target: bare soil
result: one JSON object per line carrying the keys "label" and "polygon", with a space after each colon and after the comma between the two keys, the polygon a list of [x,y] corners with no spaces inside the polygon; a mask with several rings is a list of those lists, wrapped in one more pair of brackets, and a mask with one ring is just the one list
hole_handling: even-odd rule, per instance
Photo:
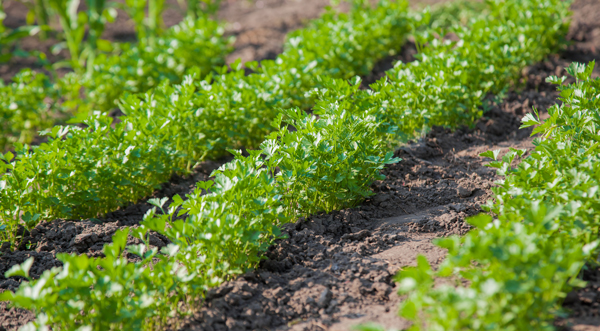
{"label": "bare soil", "polygon": [[565,318],[559,318],[555,323],[559,330],[563,331],[567,330],[578,331],[596,331],[600,330],[600,269],[589,266],[585,266],[586,270],[582,272],[583,280],[588,282],[587,286],[582,289],[576,289],[569,293],[565,299],[563,305],[567,310],[569,316]]}
{"label": "bare soil", "polygon": [[[496,177],[495,172],[484,166],[487,161],[477,155],[490,149],[514,147],[532,149],[530,131],[518,129],[521,117],[535,107],[542,113],[555,102],[557,95],[553,86],[545,83],[545,78],[552,75],[563,75],[565,67],[573,61],[588,61],[600,58],[600,3],[594,0],[578,0],[573,7],[574,13],[569,39],[574,43],[563,52],[524,70],[523,86],[508,93],[503,101],[497,104],[490,101],[490,109],[473,128],[461,128],[452,132],[442,128],[433,128],[427,136],[397,150],[395,154],[403,159],[400,163],[388,167],[383,171],[387,179],[372,184],[375,195],[358,207],[326,214],[315,215],[285,226],[283,232],[288,236],[269,249],[260,268],[210,291],[204,304],[196,315],[185,322],[184,330],[347,330],[359,323],[374,321],[389,328],[402,329],[410,324],[396,316],[396,311],[401,298],[397,295],[393,277],[402,267],[413,265],[417,254],[423,254],[435,265],[442,261],[446,252],[432,244],[431,239],[452,235],[462,235],[470,229],[464,219],[481,211],[479,206],[492,197],[490,189]],[[58,252],[84,253],[96,257],[117,229],[137,225],[151,205],[143,201],[112,212],[101,220],[58,220],[40,225],[29,233],[24,233],[19,249],[14,252],[5,251],[0,258],[0,290],[14,290],[22,280],[17,278],[5,279],[2,274],[12,266],[34,255],[35,261],[31,274],[36,277],[46,270],[61,263],[54,258]],[[600,295],[587,304],[588,292],[596,293],[600,284],[595,283],[571,296],[565,307],[573,309],[572,317],[556,322],[566,329],[586,330],[590,319],[599,326],[598,310]],[[198,180],[206,179],[212,170],[227,160],[203,163],[192,175],[184,178],[176,176],[152,197],[171,197],[175,194],[183,195],[191,191]],[[14,330],[33,318],[33,314],[25,310],[8,307],[6,303],[0,303],[0,330]],[[238,42],[246,32],[246,20],[260,24],[261,16],[250,11],[238,1],[225,4],[223,11],[230,10],[233,23],[239,22]],[[235,45],[240,57],[272,57],[282,45],[273,43],[258,49],[249,36],[248,42]],[[301,2],[302,7],[295,7],[298,1],[286,1],[299,11],[322,10],[319,1]],[[394,58],[380,63],[370,79],[377,79]],[[152,244],[159,247],[167,243],[166,239],[156,234]],[[405,60],[413,53],[409,44],[400,56]],[[278,3],[285,7],[284,1],[264,1],[276,9]],[[586,277],[600,281],[597,270]],[[300,24],[302,19],[290,18],[289,25]],[[279,31],[283,23],[273,24],[272,31]],[[268,22],[276,22],[281,16],[275,14]],[[254,10],[267,10],[272,7],[265,6]],[[577,316],[592,316],[583,320]]]}

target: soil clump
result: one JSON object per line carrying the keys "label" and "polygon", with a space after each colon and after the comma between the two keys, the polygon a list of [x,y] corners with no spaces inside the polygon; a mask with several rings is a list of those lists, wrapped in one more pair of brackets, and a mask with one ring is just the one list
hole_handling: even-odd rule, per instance
{"label": "soil clump", "polygon": [[588,283],[584,288],[576,289],[568,293],[564,300],[563,307],[568,314],[567,318],[559,318],[554,322],[557,329],[561,331],[600,331],[600,269],[587,265],[582,272],[582,279]]}

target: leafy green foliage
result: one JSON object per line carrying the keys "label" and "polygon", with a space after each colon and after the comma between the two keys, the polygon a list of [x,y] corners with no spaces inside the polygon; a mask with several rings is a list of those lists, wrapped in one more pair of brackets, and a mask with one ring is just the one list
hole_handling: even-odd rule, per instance
{"label": "leafy green foliage", "polygon": [[4,101],[0,105],[0,113],[3,117],[5,125],[1,127],[3,136],[0,142],[0,149],[5,150],[15,142],[30,143],[38,131],[51,128],[53,124],[62,120],[69,114],[78,113],[73,122],[81,122],[95,111],[107,112],[115,108],[118,101],[126,93],[143,93],[155,87],[162,81],[180,83],[183,75],[201,72],[205,76],[216,67],[220,69],[224,62],[224,56],[230,49],[231,39],[223,38],[224,30],[221,24],[205,17],[194,19],[188,18],[167,30],[162,37],[156,39],[156,47],[148,47],[144,49],[128,44],[122,44],[119,51],[109,54],[101,53],[91,59],[93,66],[93,74],[69,73],[54,83],[43,74],[33,74],[26,70],[15,78],[15,84],[0,87],[0,95]]}
{"label": "leafy green foliage", "polygon": [[[77,72],[68,74],[57,82],[46,94],[53,96],[53,90],[58,90],[60,98],[54,99],[53,103],[65,102],[62,108],[78,115],[71,122],[80,122],[97,110],[107,112],[115,108],[124,93],[144,93],[165,80],[178,84],[184,75],[199,71],[204,76],[212,72],[214,68],[224,64],[224,56],[230,49],[231,40],[223,37],[224,30],[221,25],[203,15],[189,15],[179,24],[158,35],[153,33],[152,41],[134,45],[127,44],[107,46],[105,42],[99,39],[94,43],[89,40],[81,47],[86,24],[93,24],[89,17],[96,17],[98,25],[95,34],[100,35],[111,8],[103,2],[95,12],[74,12],[77,1],[71,2],[57,0],[53,4],[70,30],[66,30],[74,53],[86,55],[77,60],[80,66],[87,63],[87,73]],[[253,90],[250,94],[279,101],[282,107],[285,102],[306,107],[312,103],[304,98],[306,91],[316,85],[313,75],[324,74],[347,78],[360,74],[367,74],[378,58],[398,52],[409,29],[404,15],[386,15],[387,12],[396,13],[401,12],[407,8],[405,1],[387,3],[370,10],[354,10],[351,15],[329,12],[309,28],[295,31],[287,44],[285,55],[280,57],[279,62],[265,61],[260,66],[261,75],[247,80]],[[131,15],[139,18],[142,30],[146,31],[144,15],[145,1],[129,3]],[[209,10],[214,9],[215,3],[203,1],[199,8]],[[264,131],[252,133],[258,141],[250,146],[256,146],[265,135]],[[27,137],[33,137],[36,131],[32,129],[25,133]],[[112,48],[116,48],[111,53],[101,52]],[[276,80],[277,75],[281,75],[282,83]],[[282,87],[289,83],[286,92]],[[371,33],[372,38],[363,37]],[[378,18],[383,21],[374,24]],[[314,67],[320,67],[316,73]]]}
{"label": "leafy green foliage", "polygon": [[[181,85],[172,85],[165,82],[151,93],[125,96],[121,108],[126,115],[121,122],[111,129],[112,119],[104,115],[96,114],[83,122],[89,127],[56,127],[46,132],[50,141],[30,151],[26,145],[16,150],[16,161],[3,166],[3,188],[0,192],[0,216],[9,229],[14,229],[20,222],[20,212],[38,215],[38,221],[62,217],[73,218],[92,217],[145,196],[176,171],[185,171],[203,158],[223,156],[228,148],[258,147],[266,135],[274,129],[269,125],[279,112],[278,107],[306,106],[313,97],[309,92],[321,84],[320,75],[345,78],[368,70],[362,63],[386,56],[390,49],[399,49],[410,27],[406,14],[407,3],[403,2],[383,2],[376,8],[360,8],[348,14],[328,14],[307,28],[297,32],[286,45],[284,53],[275,61],[262,61],[260,68],[255,66],[256,74],[246,75],[239,64],[233,65],[233,72],[223,67],[220,74],[211,75],[207,80],[199,80],[197,72],[187,77]],[[340,69],[335,65],[347,54],[353,54],[352,61]],[[4,240],[12,239],[12,231],[1,234]],[[338,50],[344,46],[344,54]]]}
{"label": "leafy green foliage", "polygon": [[30,142],[33,138],[35,132],[51,125],[56,119],[61,117],[63,110],[60,106],[55,103],[58,93],[53,85],[45,75],[33,73],[31,70],[23,70],[18,75],[13,78],[13,82],[9,85],[5,85],[0,80],[0,118],[2,122],[0,125],[0,130],[3,134],[0,137],[0,149],[17,142],[22,143]]}
{"label": "leafy green foliage", "polygon": [[[278,169],[276,176],[283,200],[289,215],[308,215],[323,211],[329,212],[353,206],[372,194],[369,187],[374,180],[382,178],[380,172],[385,165],[398,162],[391,152],[385,153],[387,145],[381,132],[387,125],[376,116],[379,110],[368,96],[369,92],[359,91],[360,79],[351,85],[341,80],[323,79],[327,93],[320,95],[313,112],[318,118],[307,114],[298,109],[294,109],[282,112],[271,125],[283,128],[269,135],[262,145],[263,153],[267,156],[269,169]],[[295,131],[289,131],[286,127],[293,127]],[[359,103],[359,99],[366,99]]]}
{"label": "leafy green foliage", "polygon": [[[549,233],[543,230],[552,226],[556,211],[531,202],[528,206],[530,212],[525,215],[508,214],[494,221],[488,215],[481,215],[468,221],[477,228],[461,239],[456,237],[440,240],[436,244],[448,249],[448,257],[435,274],[425,263],[417,268],[402,271],[397,279],[400,283],[400,292],[410,292],[410,298],[401,305],[400,313],[403,317],[416,320],[413,330],[419,330],[423,327],[421,318],[426,319],[430,328],[441,330],[470,330],[490,327],[494,329],[515,330],[548,329],[551,325],[556,311],[556,301],[564,296],[563,292],[568,281],[574,278],[583,265],[583,260],[595,246],[585,246],[572,240],[568,234],[555,230]],[[448,285],[432,288],[435,276],[442,277],[454,276],[458,280],[469,280],[470,286],[465,288],[457,281],[458,288]]]}
{"label": "leafy green foliage", "polygon": [[[568,12],[563,2],[552,0],[526,1],[487,1],[491,16],[474,21],[467,27],[457,25],[451,30],[460,40],[453,42],[434,38],[435,33],[420,34],[416,42],[426,45],[416,57],[416,61],[409,63],[398,62],[393,70],[387,73],[388,82],[379,80],[372,88],[379,93],[386,93],[385,104],[385,121],[396,125],[398,136],[404,141],[417,133],[435,125],[454,127],[463,124],[471,124],[482,115],[482,98],[489,93],[499,93],[519,77],[521,68],[532,62],[541,60],[545,56],[558,48],[561,39],[557,36],[565,36],[568,25],[564,23]],[[543,11],[545,15],[531,15],[531,10]]]}
{"label": "leafy green foliage", "polygon": [[[40,312],[36,323],[74,329],[86,326],[99,330],[108,327],[151,327],[162,322],[172,312],[201,298],[205,290],[259,263],[261,252],[280,235],[277,227],[298,213],[312,213],[350,207],[371,194],[369,187],[384,165],[399,161],[387,152],[389,140],[414,135],[423,125],[468,123],[480,114],[476,108],[485,92],[499,90],[513,78],[518,66],[542,56],[555,47],[564,25],[553,20],[564,17],[564,8],[559,0],[544,0],[545,13],[535,20],[503,21],[506,26],[519,25],[535,41],[512,44],[514,31],[499,24],[489,29],[476,26],[467,46],[444,44],[431,39],[427,51],[411,74],[423,80],[413,83],[400,63],[388,77],[373,85],[373,90],[359,90],[360,79],[349,84],[342,79],[366,69],[355,61],[377,47],[372,37],[373,29],[391,40],[403,40],[393,30],[408,31],[404,11],[394,3],[384,2],[371,12],[364,7],[348,16],[339,15],[336,24],[325,20],[299,35],[306,39],[329,30],[335,37],[310,53],[301,50],[312,41],[291,38],[284,54],[275,61],[265,61],[255,74],[245,76],[239,70],[210,77],[213,84],[188,77],[180,86],[163,85],[144,96],[128,96],[122,104],[127,116],[117,127],[124,135],[115,139],[110,152],[102,151],[88,160],[78,160],[64,165],[93,165],[84,171],[77,169],[68,174],[88,174],[115,165],[100,178],[88,178],[87,187],[80,183],[68,186],[99,190],[94,196],[124,197],[136,186],[114,181],[108,190],[102,181],[117,170],[132,175],[127,180],[155,181],[154,172],[165,176],[180,165],[208,155],[220,155],[226,147],[256,146],[267,135],[259,150],[248,150],[248,157],[232,149],[235,159],[214,172],[215,181],[200,182],[186,200],[176,196],[168,208],[161,199],[151,201],[162,213],[153,208],[145,215],[143,224],[131,234],[143,240],[150,229],[162,234],[174,242],[161,253],[150,252],[142,245],[127,247],[128,252],[140,256],[142,263],[119,263],[121,275],[102,275],[113,266],[125,243],[121,233],[104,249],[116,251],[93,263],[69,264],[69,272],[54,270],[66,274],[64,283],[36,280],[22,286],[15,294],[3,294],[0,298]],[[401,290],[413,292],[401,311],[406,318],[416,319],[422,309],[436,309],[438,300],[447,303],[432,325],[459,329],[467,326],[499,328],[526,317],[541,325],[550,310],[541,311],[560,291],[555,284],[581,267],[582,258],[596,246],[570,242],[567,234],[551,226],[552,239],[536,230],[550,226],[557,210],[539,204],[529,209],[527,225],[512,221],[511,236],[503,236],[502,223],[482,216],[470,221],[481,229],[499,228],[488,236],[473,236],[471,245],[450,238],[441,244],[456,252],[468,249],[491,262],[509,260],[511,266],[533,266],[538,273],[534,281],[548,301],[537,301],[530,288],[506,281],[516,274],[513,269],[497,270],[497,280],[459,256],[456,268],[449,262],[443,267],[444,275],[474,276],[471,280],[489,300],[481,303],[470,291],[454,292],[447,286],[436,296],[431,295],[434,272],[422,256],[416,268],[406,270],[401,277]],[[332,26],[346,24],[343,17],[365,23],[366,36],[354,29],[346,39],[358,46],[345,72],[324,65],[335,52],[338,30]],[[448,52],[464,60],[469,55],[484,62],[483,67],[489,69],[490,63],[506,65],[500,70],[487,70],[497,84],[485,84],[477,66],[462,65],[474,75],[462,75],[448,88],[441,82],[444,74],[451,80],[455,72],[444,73],[443,68],[453,65],[439,60]],[[516,298],[533,303],[532,313],[501,311],[510,297],[498,295],[503,284],[509,284]],[[498,39],[513,46],[504,48],[507,53],[522,54],[495,62],[472,54],[501,44]],[[534,0],[506,2],[506,9],[513,19],[527,17],[520,14],[542,3]],[[72,280],[70,274],[90,277],[79,292],[60,289]],[[71,144],[70,129],[59,128],[52,131],[54,144]],[[99,132],[111,122],[100,115],[86,122],[91,127],[81,132]],[[425,97],[410,99],[410,91],[419,88],[432,92],[433,102]],[[46,197],[55,203],[54,215],[67,205],[65,197]],[[317,99],[313,117],[292,106],[304,106]],[[121,301],[105,300],[104,296],[118,290]],[[83,149],[104,148],[110,144],[97,142]],[[17,156],[26,160],[43,157],[35,153]],[[28,267],[26,263],[11,272],[23,275]],[[497,250],[481,250],[481,243],[494,244]],[[62,307],[74,303],[80,305],[64,314]],[[512,248],[507,254],[497,254],[503,244]],[[469,312],[489,317],[486,321],[468,316]],[[74,200],[69,210],[84,208]],[[525,57],[520,47],[533,47]],[[60,175],[38,185],[62,180]],[[26,214],[32,218],[45,207]],[[437,106],[448,99],[449,109]],[[441,70],[439,78],[425,78]],[[554,254],[542,263],[535,259]],[[97,135],[112,141],[109,133]],[[132,280],[126,275],[146,275]],[[10,182],[12,190],[22,181]],[[151,267],[150,258],[161,259]],[[147,172],[148,166],[164,167]],[[93,164],[100,161],[106,162],[96,169]],[[29,206],[19,201],[12,206]],[[131,138],[131,144],[117,143]],[[519,278],[531,269],[522,269]],[[31,296],[35,289],[43,295]],[[370,42],[374,47],[359,48]],[[107,278],[115,289],[106,286]],[[391,25],[380,28],[381,21]],[[111,203],[100,199],[102,206]],[[401,102],[405,96],[411,103]]]}
{"label": "leafy green foliage", "polygon": [[[11,100],[13,109],[6,106],[0,111],[8,124],[2,132],[3,138],[0,142],[0,150],[7,150],[13,142],[30,143],[38,131],[49,128],[56,123],[61,123],[64,116],[55,116],[59,113],[76,114],[71,123],[81,122],[95,111],[107,112],[116,108],[120,98],[126,93],[143,93],[155,87],[164,80],[179,84],[186,73],[200,72],[206,77],[214,68],[224,66],[224,58],[231,48],[232,38],[225,38],[222,24],[203,15],[189,16],[177,25],[159,33],[158,28],[152,34],[152,44],[148,45],[148,40],[139,44],[116,44],[100,39],[105,24],[116,17],[115,4],[107,1],[86,1],[87,10],[78,12],[79,0],[53,0],[45,4],[36,2],[32,4],[36,13],[50,8],[50,13],[57,16],[63,28],[66,41],[55,46],[55,50],[65,47],[69,48],[72,57],[69,61],[53,63],[55,67],[70,66],[76,70],[53,82],[42,74],[36,74],[36,81],[20,79],[20,83],[2,91],[2,96]],[[4,29],[0,24],[0,60],[8,60],[13,43],[20,38],[33,34],[47,27],[27,26],[12,30]],[[48,114],[43,113],[49,107],[29,108],[36,99],[30,101],[27,94],[34,89],[39,95],[46,94],[45,104],[52,105],[53,111]],[[151,13],[160,27],[160,7]],[[36,115],[41,117],[36,123],[28,124]],[[44,81],[45,93],[40,90],[39,81]],[[152,7],[160,6],[159,0]],[[13,107],[20,104],[18,111]],[[145,6],[146,0],[139,3]],[[23,77],[31,74],[23,73]]]}
{"label": "leafy green foliage", "polygon": [[[514,159],[524,156],[524,151],[513,149],[499,159],[499,152],[488,152],[481,155],[495,159],[488,165],[497,169],[504,178],[494,190],[495,202],[489,202],[486,208],[496,216],[480,215],[468,221],[477,228],[463,238],[449,238],[438,241],[438,245],[448,249],[448,257],[435,273],[426,265],[404,270],[398,276],[402,292],[409,292],[409,298],[401,307],[401,314],[418,322],[412,328],[418,331],[425,320],[430,329],[441,330],[502,329],[511,330],[552,329],[554,315],[560,311],[560,304],[571,287],[583,285],[577,277],[585,262],[595,258],[599,243],[598,232],[600,221],[598,214],[600,174],[598,149],[600,121],[597,112],[599,102],[596,97],[600,86],[600,79],[591,79],[594,62],[588,66],[574,63],[566,71],[577,79],[575,84],[561,85],[565,78],[550,77],[548,81],[557,84],[560,94],[560,102],[548,110],[550,117],[543,122],[532,115],[523,117],[523,127],[536,126],[533,134],[540,133],[542,138],[535,138],[536,150],[513,168]],[[469,286],[460,285],[432,288],[434,277],[452,277],[457,280],[468,281]]]}
{"label": "leafy green foliage", "polygon": [[[25,284],[15,293],[8,291],[0,294],[0,300],[10,299],[21,306],[33,309],[41,309],[50,313],[41,313],[31,325],[35,327],[41,327],[50,321],[61,321],[54,326],[64,330],[77,330],[87,327],[91,330],[109,330],[116,323],[129,330],[149,329],[166,320],[148,319],[160,312],[166,319],[169,315],[165,308],[177,308],[178,300],[186,295],[182,292],[176,294],[175,290],[186,290],[184,285],[192,280],[194,276],[188,273],[185,268],[168,260],[177,250],[172,246],[164,247],[161,255],[155,250],[147,250],[148,245],[128,246],[127,251],[140,256],[140,262],[128,263],[124,256],[127,241],[128,231],[118,231],[113,237],[113,243],[103,248],[104,258],[90,258],[84,255],[59,254],[58,258],[63,262],[63,267],[45,271],[35,285]],[[7,275],[25,275],[33,259],[29,259],[22,267],[10,269]],[[143,235],[141,231],[137,233]]]}
{"label": "leafy green foliage", "polygon": [[80,102],[79,115],[83,118],[95,110],[106,112],[116,108],[119,100],[126,93],[130,94],[143,93],[159,85],[162,81],[166,80],[173,84],[180,83],[185,74],[198,71],[205,76],[215,68],[220,68],[224,63],[224,55],[230,51],[232,39],[223,37],[224,31],[222,24],[206,17],[192,19],[188,17],[178,24],[170,28],[160,37],[154,39],[154,46],[149,46],[122,44],[120,53],[110,55],[101,54],[94,60],[93,75],[87,77],[82,81],[76,82],[80,77],[75,74],[73,78],[67,77],[70,89],[77,90],[81,87],[86,91],[85,99]]}

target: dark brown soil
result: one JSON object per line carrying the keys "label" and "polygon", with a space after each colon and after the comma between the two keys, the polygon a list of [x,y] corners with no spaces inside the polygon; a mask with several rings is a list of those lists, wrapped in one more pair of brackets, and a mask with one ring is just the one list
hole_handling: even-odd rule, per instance
{"label": "dark brown soil", "polygon": [[600,330],[600,269],[589,266],[587,265],[582,273],[582,279],[588,282],[587,287],[580,289],[576,289],[568,294],[564,301],[564,307],[571,315],[567,318],[557,320],[556,325],[562,331],[572,330],[575,331],[596,331]]}
{"label": "dark brown soil", "polygon": [[[401,298],[397,295],[392,276],[402,267],[414,264],[417,254],[423,254],[436,265],[444,258],[445,252],[431,243],[432,239],[453,234],[463,234],[470,229],[463,219],[480,211],[480,204],[491,198],[490,188],[496,178],[495,173],[482,165],[487,162],[478,154],[490,149],[514,147],[532,149],[529,131],[518,130],[520,118],[535,107],[543,113],[556,99],[557,95],[553,86],[544,82],[549,75],[562,75],[571,61],[599,58],[600,32],[600,3],[594,0],[580,0],[573,6],[575,13],[569,38],[576,42],[565,52],[524,70],[524,86],[517,92],[509,92],[503,102],[496,104],[490,101],[489,110],[473,128],[461,128],[453,132],[435,127],[427,136],[396,151],[403,161],[384,170],[387,179],[373,184],[375,195],[357,208],[309,217],[283,227],[288,239],[281,240],[266,253],[267,258],[258,269],[210,291],[205,303],[194,317],[187,320],[183,330],[348,330],[357,323],[374,321],[390,328],[401,329],[409,325],[397,316],[396,310]],[[33,277],[59,263],[53,256],[59,252],[98,254],[101,247],[118,228],[137,225],[150,205],[142,202],[114,212],[101,220],[73,221],[59,220],[41,225],[31,232],[22,234],[27,238],[16,252],[6,252],[0,258],[0,274],[33,255],[36,259],[32,271]],[[190,178],[175,177],[152,196],[161,197],[188,193],[197,180],[204,179],[218,163],[204,163]],[[12,330],[32,319],[33,315],[24,310],[7,307],[6,303],[0,303],[0,329]],[[6,279],[0,275],[0,289],[13,290],[18,286],[20,279]],[[578,303],[583,295],[577,294],[577,299],[569,303],[591,316],[595,307]],[[575,330],[586,322],[575,315],[569,321]],[[390,64],[382,62],[372,75],[375,80]],[[165,238],[155,235],[154,246],[165,245]],[[597,290],[598,285],[591,285],[581,293]]]}

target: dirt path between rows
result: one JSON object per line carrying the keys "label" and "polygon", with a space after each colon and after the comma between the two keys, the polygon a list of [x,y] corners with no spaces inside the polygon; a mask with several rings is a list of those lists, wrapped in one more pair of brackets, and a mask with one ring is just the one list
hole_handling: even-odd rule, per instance
{"label": "dirt path between rows", "polygon": [[[480,204],[491,198],[490,188],[496,178],[495,173],[484,166],[485,162],[478,154],[489,149],[514,147],[532,149],[529,131],[518,130],[520,118],[535,107],[542,112],[555,102],[557,96],[554,87],[544,82],[547,75],[564,75],[564,67],[573,61],[588,61],[600,58],[597,50],[600,44],[600,3],[594,0],[580,0],[572,7],[575,12],[569,38],[575,42],[566,52],[524,70],[524,88],[517,92],[510,92],[502,103],[493,105],[473,129],[463,128],[452,132],[436,127],[424,138],[395,152],[403,161],[385,169],[386,180],[373,184],[375,196],[356,208],[311,217],[286,226],[284,231],[289,237],[271,248],[260,268],[210,291],[206,302],[197,315],[187,321],[183,330],[348,330],[357,323],[375,321],[389,328],[401,329],[409,324],[397,317],[396,310],[400,301],[392,277],[402,266],[413,265],[417,254],[425,254],[435,265],[444,258],[445,252],[432,244],[431,239],[454,234],[463,234],[470,229],[463,219],[480,212]],[[4,253],[0,258],[0,290],[15,290],[18,286],[20,279],[5,279],[2,274],[12,266],[34,256],[36,261],[31,270],[31,276],[39,276],[43,271],[60,264],[54,254],[62,252],[83,253],[93,256],[99,255],[103,244],[110,242],[112,234],[119,228],[138,225],[143,215],[151,206],[143,201],[108,214],[104,219],[78,221],[58,220],[40,225],[30,233],[22,233],[24,239],[18,251]],[[322,7],[318,0],[308,2],[268,0],[263,8],[229,7],[243,2],[231,2],[224,7],[238,31],[237,55],[251,59],[270,58],[280,50],[281,43],[270,42],[276,38],[265,31],[263,40],[251,32],[259,28],[248,28],[245,19],[260,24],[260,10],[279,8],[267,25],[290,13],[289,23],[272,23],[282,29],[300,26],[303,19],[293,13],[313,8],[316,16]],[[191,177],[175,176],[151,197],[171,197],[175,194],[184,195],[192,190],[196,181],[206,179],[211,171],[227,160],[204,162]],[[33,315],[25,310],[7,307],[6,303],[0,303],[0,331],[15,329],[32,319]],[[158,247],[166,245],[166,239],[156,234],[150,243]],[[572,319],[564,323],[574,323],[573,330],[581,330],[582,320]],[[382,63],[377,68],[388,68],[390,63]],[[573,302],[577,305],[580,301],[578,295]]]}

